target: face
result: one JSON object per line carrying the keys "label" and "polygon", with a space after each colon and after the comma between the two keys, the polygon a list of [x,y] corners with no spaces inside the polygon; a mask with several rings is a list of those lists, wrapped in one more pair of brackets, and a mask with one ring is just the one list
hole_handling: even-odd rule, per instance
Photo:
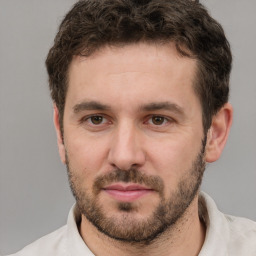
{"label": "face", "polygon": [[193,83],[196,70],[196,61],[188,58],[179,56],[173,44],[163,45],[138,44],[121,47],[106,47],[88,58],[82,57],[74,57],[70,66],[69,75],[69,87],[67,92],[63,126],[64,130],[64,144],[59,143],[61,159],[67,164],[71,187],[82,214],[102,232],[111,237],[125,241],[137,242],[152,240],[179,220],[188,209],[195,198],[200,184],[204,169],[204,136],[202,122],[202,112],[199,100],[193,89]]}

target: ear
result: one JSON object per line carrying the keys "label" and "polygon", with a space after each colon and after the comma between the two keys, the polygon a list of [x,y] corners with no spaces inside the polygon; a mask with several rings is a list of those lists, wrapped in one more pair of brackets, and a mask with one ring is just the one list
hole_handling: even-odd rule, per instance
{"label": "ear", "polygon": [[212,119],[212,123],[207,135],[206,153],[205,158],[206,162],[213,162],[217,160],[220,156],[223,150],[227,140],[230,130],[232,122],[233,116],[233,110],[232,106],[228,103],[226,103],[220,110]]}
{"label": "ear", "polygon": [[62,162],[65,164],[66,162],[65,152],[65,148],[64,144],[60,127],[59,118],[59,111],[56,105],[54,103],[54,117],[53,119],[56,132],[57,136],[57,141],[59,152],[60,157]]}

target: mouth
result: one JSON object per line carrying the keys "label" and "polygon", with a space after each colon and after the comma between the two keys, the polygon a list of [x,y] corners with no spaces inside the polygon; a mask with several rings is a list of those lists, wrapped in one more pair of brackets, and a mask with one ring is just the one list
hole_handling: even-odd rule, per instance
{"label": "mouth", "polygon": [[124,202],[131,202],[136,200],[149,194],[154,192],[154,190],[144,186],[137,184],[111,184],[111,185],[104,187],[103,190],[106,193],[111,197],[116,200]]}

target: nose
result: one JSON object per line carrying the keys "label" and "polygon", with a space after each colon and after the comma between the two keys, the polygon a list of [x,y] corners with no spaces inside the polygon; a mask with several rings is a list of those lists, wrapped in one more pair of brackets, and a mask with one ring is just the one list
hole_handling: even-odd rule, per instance
{"label": "nose", "polygon": [[114,135],[111,144],[108,157],[109,163],[116,168],[124,170],[128,170],[133,167],[139,167],[143,165],[146,159],[144,149],[143,151],[143,146],[141,142],[141,137],[142,135],[135,126],[131,124],[123,123],[118,126],[114,132]]}

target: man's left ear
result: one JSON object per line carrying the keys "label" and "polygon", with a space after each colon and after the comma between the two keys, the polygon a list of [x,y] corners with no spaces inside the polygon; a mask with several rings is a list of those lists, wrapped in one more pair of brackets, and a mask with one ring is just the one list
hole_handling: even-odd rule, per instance
{"label": "man's left ear", "polygon": [[212,121],[211,127],[208,131],[207,136],[206,152],[205,157],[206,162],[213,162],[217,160],[220,156],[223,150],[227,140],[230,130],[232,122],[233,116],[233,109],[230,103],[226,103],[217,113],[217,114],[213,116]]}

